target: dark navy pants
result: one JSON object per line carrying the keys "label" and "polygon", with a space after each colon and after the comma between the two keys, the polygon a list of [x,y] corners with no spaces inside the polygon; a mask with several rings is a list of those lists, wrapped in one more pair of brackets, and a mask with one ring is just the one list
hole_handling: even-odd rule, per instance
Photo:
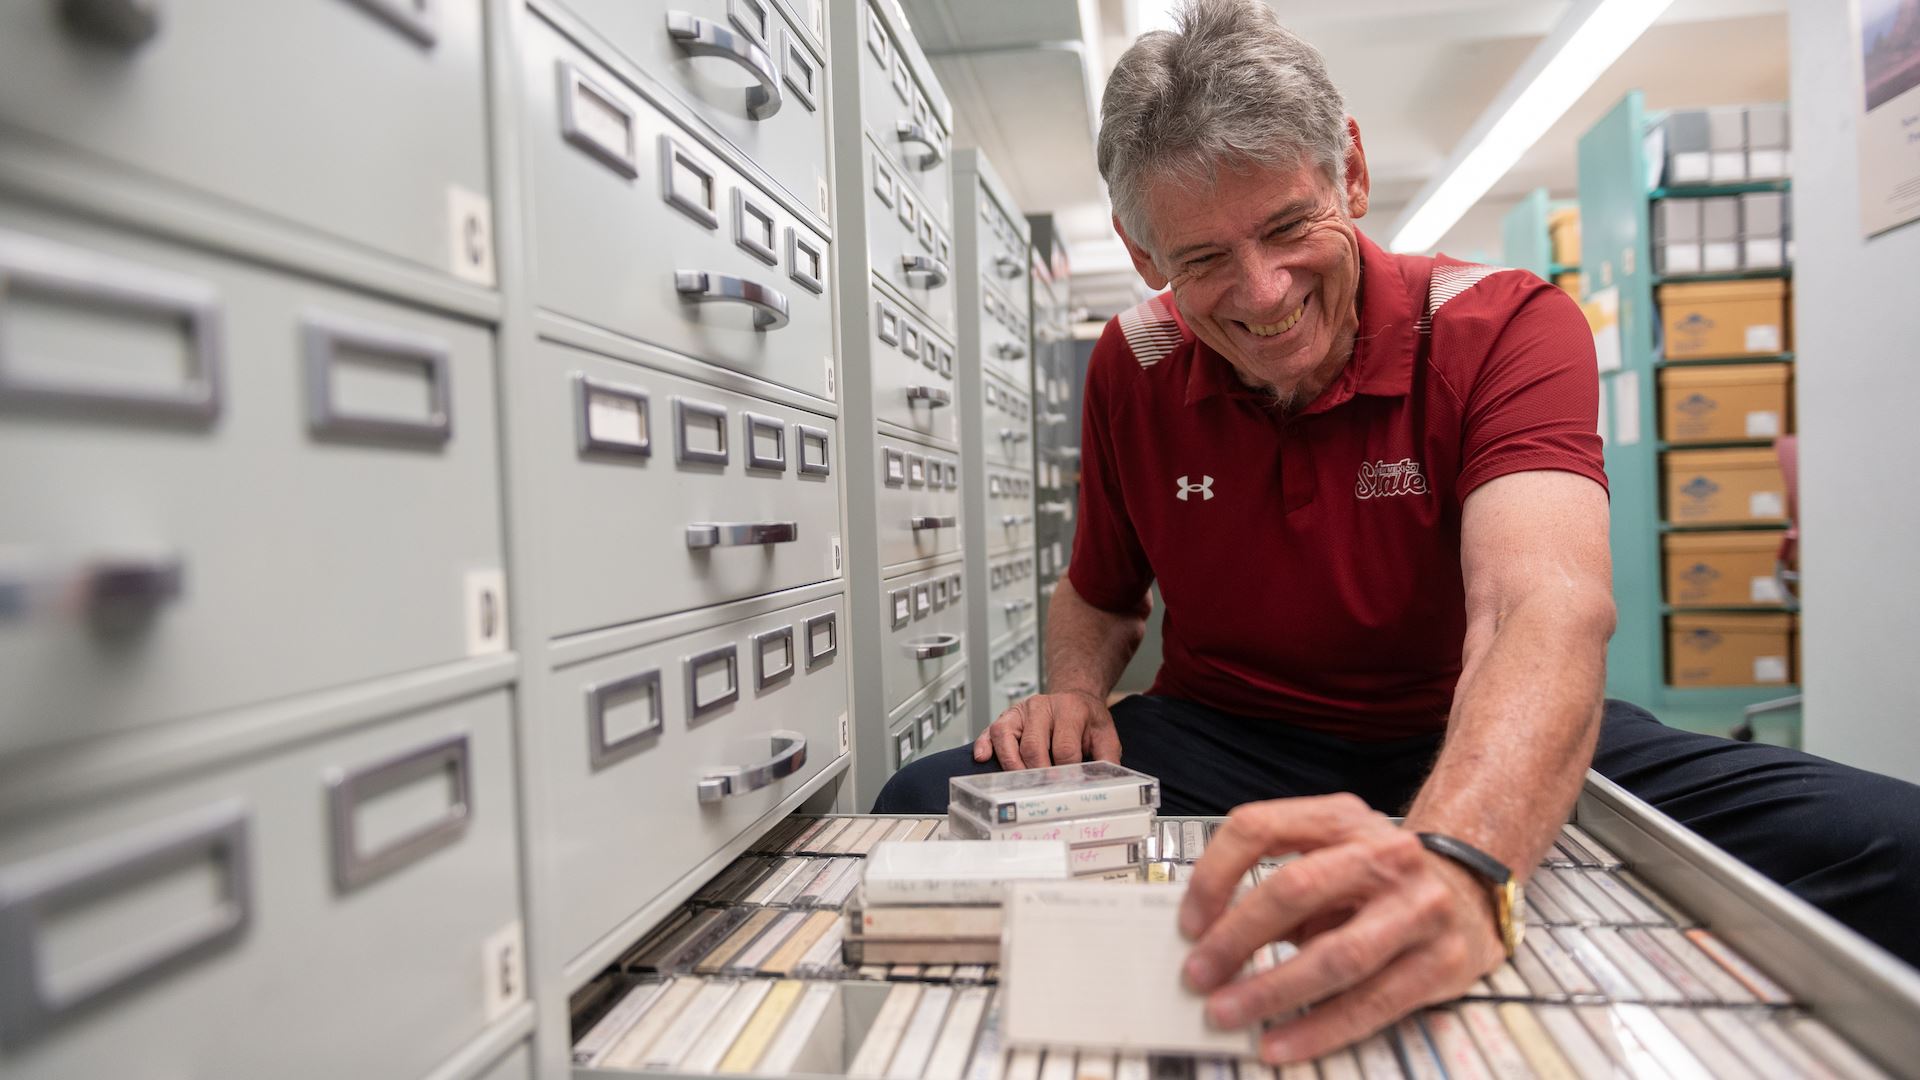
{"label": "dark navy pants", "polygon": [[[1793,750],[1670,729],[1636,705],[1609,700],[1593,768],[1669,816],[1914,965],[1920,962],[1920,787]],[[1246,801],[1353,791],[1379,811],[1398,815],[1410,804],[1438,752],[1439,735],[1379,743],[1355,742],[1267,721],[1236,717],[1173,698],[1133,696],[1112,709],[1126,765],[1160,778],[1165,816],[1217,816]],[[975,763],[969,745],[912,762],[892,778],[879,795],[874,813],[945,813],[949,777],[998,770],[997,762]]]}

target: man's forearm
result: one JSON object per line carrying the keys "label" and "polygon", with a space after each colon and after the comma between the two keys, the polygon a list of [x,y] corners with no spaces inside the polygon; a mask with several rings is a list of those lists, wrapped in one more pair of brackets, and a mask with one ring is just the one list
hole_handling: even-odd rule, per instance
{"label": "man's forearm", "polygon": [[1469,635],[1466,666],[1458,685],[1444,745],[1438,761],[1408,813],[1408,826],[1455,836],[1491,853],[1526,878],[1552,843],[1578,794],[1595,747],[1601,711],[1605,646],[1613,625],[1611,604],[1602,599],[1568,605],[1563,597],[1544,596],[1515,608],[1488,636],[1479,651]]}
{"label": "man's forearm", "polygon": [[1137,611],[1117,613],[1098,608],[1079,596],[1065,576],[1059,580],[1050,604],[1045,643],[1048,666],[1048,693],[1083,692],[1103,702],[1144,638],[1146,617],[1151,607],[1151,593],[1145,594]]}

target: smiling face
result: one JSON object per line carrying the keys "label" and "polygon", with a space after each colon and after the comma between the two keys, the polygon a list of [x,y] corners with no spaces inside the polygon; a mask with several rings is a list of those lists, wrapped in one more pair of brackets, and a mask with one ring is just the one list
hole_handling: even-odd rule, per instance
{"label": "smiling face", "polygon": [[1357,127],[1349,124],[1352,148],[1347,158],[1346,209],[1331,179],[1315,164],[1221,168],[1212,186],[1170,176],[1149,185],[1144,203],[1154,248],[1150,251],[1122,232],[1137,269],[1152,288],[1172,287],[1181,315],[1198,336],[1229,362],[1244,384],[1268,391],[1286,409],[1306,405],[1333,382],[1350,357],[1358,321],[1357,298],[1361,270],[1357,220],[1366,210],[1368,179]]}

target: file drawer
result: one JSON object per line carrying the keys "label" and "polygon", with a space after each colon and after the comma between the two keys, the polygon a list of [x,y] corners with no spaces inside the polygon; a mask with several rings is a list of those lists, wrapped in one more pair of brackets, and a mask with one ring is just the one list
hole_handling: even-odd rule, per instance
{"label": "file drawer", "polygon": [[964,672],[951,676],[892,711],[889,717],[887,749],[889,771],[895,771],[914,759],[942,750],[962,746],[971,739],[970,725],[965,722],[967,691]]}
{"label": "file drawer", "polygon": [[847,672],[841,648],[846,627],[843,596],[837,596],[727,623],[565,667],[556,675],[535,730],[545,745],[539,759],[551,772],[546,788],[552,796],[546,834],[556,838],[546,861],[551,925],[561,928],[558,948],[569,961],[644,906],[838,758],[840,721],[847,711]]}
{"label": "file drawer", "polygon": [[797,200],[825,216],[824,198],[827,188],[826,68],[801,32],[793,27],[774,0],[566,0],[566,4],[609,40],[637,67],[663,84],[719,134],[767,172]]}
{"label": "file drawer", "polygon": [[958,564],[950,564],[934,570],[895,577],[882,581],[883,611],[879,622],[883,630],[882,675],[886,706],[890,711],[926,686],[954,670],[964,668],[967,614],[963,586],[963,568]]}
{"label": "file drawer", "polygon": [[989,464],[1003,464],[1019,469],[1031,469],[1034,460],[1032,436],[1033,426],[1032,412],[1029,396],[992,377],[981,379],[984,406],[981,437],[986,459]]}
{"label": "file drawer", "polygon": [[880,562],[886,568],[921,559],[959,552],[962,547],[960,469],[958,458],[920,445],[879,435],[881,454],[877,496]]}
{"label": "file drawer", "polygon": [[986,184],[980,183],[978,198],[981,220],[978,232],[978,257],[982,276],[1022,318],[1029,315],[1028,260],[1028,240],[1023,228],[1000,207]]}
{"label": "file drawer", "polygon": [[872,372],[875,414],[877,420],[950,444],[958,443],[958,410],[954,348],[932,333],[921,319],[876,289],[872,291],[875,315]]}
{"label": "file drawer", "polygon": [[986,601],[988,631],[995,639],[1032,624],[1036,617],[1036,584],[1034,576],[1034,552],[1029,550],[1011,555],[990,558],[988,564],[988,590]]}
{"label": "file drawer", "polygon": [[986,523],[987,550],[990,555],[1032,546],[1035,534],[1034,484],[1031,472],[1025,469],[1013,470],[991,466],[986,469],[987,499],[986,506],[989,519]]}
{"label": "file drawer", "polygon": [[452,661],[506,647],[491,338],[484,329],[303,279],[34,212],[0,210],[0,456],[0,506],[0,671],[19,673],[0,700],[0,753],[112,733]]}
{"label": "file drawer", "polygon": [[834,397],[830,256],[827,241],[711,153],[597,62],[537,18],[528,18],[521,51],[527,71],[531,284],[537,303],[550,310],[823,399]]}
{"label": "file drawer", "polygon": [[[318,0],[288,5],[236,0],[191,3],[93,4],[17,3],[0,6],[0,125],[17,127],[150,176],[202,191],[406,260],[492,283],[482,6],[477,0],[449,0],[423,5],[390,0]],[[112,20],[91,15],[123,9],[146,17]]]}
{"label": "file drawer", "polygon": [[993,697],[989,703],[989,719],[995,718],[1014,703],[1040,692],[1038,677],[1040,640],[1037,631],[1029,631],[997,643],[991,651],[990,672]]}
{"label": "file drawer", "polygon": [[894,30],[877,5],[870,2],[865,7],[865,22],[861,52],[861,109],[863,122],[887,160],[916,190],[937,221],[949,224],[952,213],[952,138],[950,132],[950,109],[936,82],[916,58],[919,51],[902,48]]}
{"label": "file drawer", "polygon": [[509,691],[463,698],[188,780],[126,792],[77,812],[9,822],[0,836],[0,1071],[19,1080],[123,1074],[252,1077],[423,1076],[482,1033],[492,1018],[524,997],[516,802]]}
{"label": "file drawer", "polygon": [[538,348],[548,371],[543,407],[557,422],[546,426],[552,468],[536,497],[557,541],[543,548],[548,618],[560,635],[598,629],[836,578],[839,514],[837,425],[831,419],[566,346],[545,342]]}
{"label": "file drawer", "polygon": [[990,286],[981,289],[983,311],[980,324],[983,368],[1017,385],[1026,385],[1031,381],[1032,367],[1030,323],[1026,317],[1014,309]]}
{"label": "file drawer", "polygon": [[954,332],[955,318],[951,239],[944,223],[931,215],[920,194],[903,181],[895,170],[869,142],[865,153],[870,257],[874,273],[924,312],[946,335]]}

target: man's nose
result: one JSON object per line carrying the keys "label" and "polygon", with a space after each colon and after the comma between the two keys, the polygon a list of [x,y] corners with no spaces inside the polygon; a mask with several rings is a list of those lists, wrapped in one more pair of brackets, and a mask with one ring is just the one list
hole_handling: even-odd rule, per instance
{"label": "man's nose", "polygon": [[1249,314],[1272,314],[1278,317],[1288,313],[1277,310],[1286,299],[1291,289],[1293,274],[1286,266],[1280,265],[1274,252],[1261,250],[1241,256],[1242,301]]}

